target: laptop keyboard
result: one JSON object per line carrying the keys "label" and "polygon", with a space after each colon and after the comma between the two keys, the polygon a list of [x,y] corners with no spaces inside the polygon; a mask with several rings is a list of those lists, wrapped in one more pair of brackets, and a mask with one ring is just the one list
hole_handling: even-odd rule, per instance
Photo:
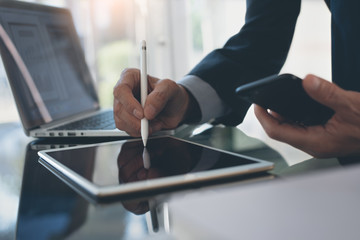
{"label": "laptop keyboard", "polygon": [[107,111],[96,115],[77,121],[64,125],[57,127],[51,130],[111,130],[116,128],[114,121],[113,115],[113,111]]}

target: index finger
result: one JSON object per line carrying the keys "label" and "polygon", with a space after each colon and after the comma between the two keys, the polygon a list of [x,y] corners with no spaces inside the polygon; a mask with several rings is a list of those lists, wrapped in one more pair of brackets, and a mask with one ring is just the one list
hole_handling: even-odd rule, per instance
{"label": "index finger", "polygon": [[274,139],[291,145],[297,148],[301,149],[308,148],[307,145],[313,143],[315,139],[318,135],[316,134],[309,134],[309,130],[313,131],[322,126],[304,127],[282,122],[277,119],[267,112],[267,110],[255,104],[254,111],[256,116],[262,126],[269,137]]}
{"label": "index finger", "polygon": [[129,86],[129,88],[133,90],[134,94],[136,90],[139,90],[140,78],[140,71],[139,69],[131,68],[127,68],[122,71],[119,81],[116,83],[115,88],[119,85],[121,84],[125,84]]}
{"label": "index finger", "polygon": [[[137,99],[139,84],[140,72],[136,69],[127,69],[122,72],[121,77],[117,84],[115,85],[113,93],[114,97],[123,107],[125,111],[133,115],[139,119],[143,118],[143,110],[141,105]],[[114,107],[115,114],[119,114],[117,106]],[[114,103],[115,105],[115,100]]]}

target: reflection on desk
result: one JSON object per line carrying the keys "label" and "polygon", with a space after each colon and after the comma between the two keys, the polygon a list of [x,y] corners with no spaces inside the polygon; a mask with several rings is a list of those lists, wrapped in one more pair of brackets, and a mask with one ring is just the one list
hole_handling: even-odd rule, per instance
{"label": "reflection on desk", "polygon": [[[26,154],[20,202],[17,223],[17,237],[20,239],[27,239],[25,238],[35,239],[64,238],[76,230],[81,225],[85,222],[86,216],[88,209],[88,203],[76,194],[69,188],[61,182],[56,179],[37,162],[37,151],[32,151],[30,145]],[[83,167],[83,171],[87,171],[88,166],[78,166]]]}
{"label": "reflection on desk", "polygon": [[[91,203],[65,184],[45,168],[38,163],[37,151],[32,149],[32,142],[28,146],[25,162],[23,180],[21,191],[16,233],[17,239],[47,239],[82,238],[87,239],[91,238],[95,239],[100,238],[133,239],[145,239],[149,234],[149,230],[154,234],[158,233],[162,235],[163,227],[159,223],[158,216],[151,216],[150,212],[153,214],[160,211],[164,201],[159,201],[161,196],[139,199],[129,199],[122,201],[118,201],[111,204],[97,205]],[[86,166],[79,166],[78,171],[91,172],[91,164]],[[149,216],[142,215],[149,211]],[[164,220],[159,220],[162,225]]]}

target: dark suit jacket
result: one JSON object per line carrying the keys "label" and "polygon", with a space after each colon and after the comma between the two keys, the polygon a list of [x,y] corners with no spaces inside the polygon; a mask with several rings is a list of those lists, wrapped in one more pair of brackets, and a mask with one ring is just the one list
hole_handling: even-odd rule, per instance
{"label": "dark suit jacket", "polygon": [[[267,76],[279,73],[286,59],[291,43],[302,0],[247,0],[247,10],[245,18],[245,23],[240,32],[229,39],[223,48],[215,50],[206,56],[189,74],[197,76],[210,84],[216,91],[220,97],[232,110],[228,115],[217,121],[227,125],[236,125],[241,123],[250,105],[238,99],[235,94],[235,89],[241,85]],[[357,79],[360,74],[360,0],[324,0],[332,13],[332,68],[333,82],[346,89],[360,91],[360,79]]]}

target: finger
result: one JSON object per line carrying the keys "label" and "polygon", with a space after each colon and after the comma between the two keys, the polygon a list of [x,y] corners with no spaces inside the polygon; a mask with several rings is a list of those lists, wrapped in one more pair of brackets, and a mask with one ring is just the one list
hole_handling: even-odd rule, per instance
{"label": "finger", "polygon": [[136,95],[138,95],[139,85],[140,71],[137,69],[125,69],[122,73],[120,79],[114,88],[113,94],[114,96],[114,114],[119,115],[123,113],[117,110],[115,100],[117,100],[119,104],[123,106],[121,109],[126,111],[131,114],[133,114],[136,118],[141,119],[144,117],[143,110],[140,103],[136,98]]}
{"label": "finger", "polygon": [[303,81],[303,86],[305,90],[309,95],[312,98],[318,102],[323,104],[335,110],[341,110],[344,106],[344,96],[346,91],[342,89],[334,84],[313,75],[307,75]]}
{"label": "finger", "polygon": [[127,118],[120,119],[117,117],[115,117],[116,125],[116,127],[120,130],[124,131],[133,137],[139,137],[141,136],[140,127],[141,129],[140,120],[135,119],[135,121],[132,121],[126,120]]}
{"label": "finger", "polygon": [[161,112],[172,97],[175,94],[176,90],[176,84],[174,81],[167,79],[158,82],[155,86],[153,90],[148,96],[145,104],[144,111],[145,116],[148,120],[152,120],[153,119]]}
{"label": "finger", "polygon": [[[143,108],[142,107],[138,100],[134,97],[133,92],[129,85],[123,83],[118,85],[114,88],[114,110],[115,114],[119,116],[120,115],[124,113],[122,111],[126,111],[127,113],[131,114],[139,120],[143,118],[144,116]],[[119,109],[116,105],[117,104],[121,104],[121,111]]]}
{"label": "finger", "polygon": [[256,116],[265,131],[270,138],[283,142],[287,143],[295,147],[302,149],[307,146],[304,145],[307,144],[312,136],[307,133],[307,128],[301,127],[303,126],[294,125],[287,123],[283,123],[278,120],[268,113],[267,110],[255,104],[254,111]]}
{"label": "finger", "polygon": [[[120,114],[114,114],[114,118],[116,125],[117,128],[126,132],[131,136],[135,137],[139,137],[141,135],[140,132],[141,127],[140,120],[127,112],[119,110],[122,113]],[[120,108],[123,106],[120,104],[119,103],[118,108]]]}
{"label": "finger", "polygon": [[127,68],[123,70],[121,74],[120,79],[117,83],[115,87],[120,84],[127,84],[129,87],[137,92],[136,90],[139,90],[140,86],[140,71],[139,69],[131,68]]}

